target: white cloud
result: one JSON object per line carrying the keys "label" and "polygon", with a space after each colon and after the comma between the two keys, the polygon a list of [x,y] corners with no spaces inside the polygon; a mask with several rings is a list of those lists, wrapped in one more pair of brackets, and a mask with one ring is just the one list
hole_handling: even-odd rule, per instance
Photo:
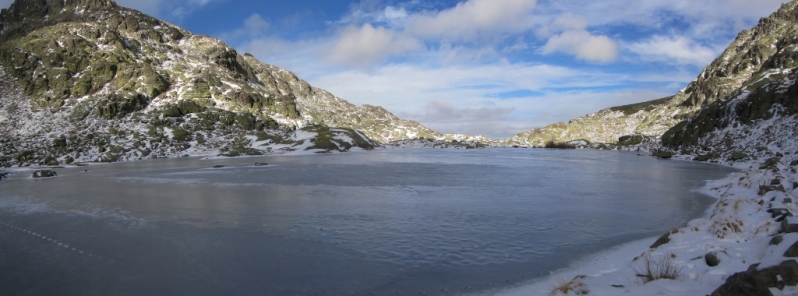
{"label": "white cloud", "polygon": [[428,125],[444,133],[464,133],[464,131],[471,135],[487,135],[495,137],[513,129],[512,123],[513,117],[514,107],[506,107],[500,106],[495,102],[490,101],[480,102],[456,101],[432,100],[413,113],[405,114],[409,117]]}
{"label": "white cloud", "polygon": [[364,0],[360,2],[351,4],[349,8],[349,13],[337,21],[329,22],[330,24],[352,26],[361,25],[367,23],[383,25],[394,28],[400,28],[404,26],[405,19],[409,15],[405,6],[412,5],[409,3],[403,4],[403,6],[381,6],[381,1],[375,0]]}
{"label": "white cloud", "polygon": [[396,8],[392,6],[387,6],[384,10],[383,15],[386,21],[387,22],[393,24],[399,24],[403,22],[408,15],[407,11],[403,8]]}
{"label": "white cloud", "polygon": [[478,120],[491,120],[503,117],[515,110],[511,107],[498,107],[495,103],[489,104],[493,106],[468,107],[458,106],[450,102],[442,100],[431,100],[425,105],[421,114],[417,115],[423,122],[459,122],[463,119]]}
{"label": "white cloud", "polygon": [[292,71],[300,75],[303,79],[331,71],[331,69],[324,64],[323,57],[325,43],[321,40],[312,39],[308,40],[288,41],[282,38],[270,37],[261,37],[246,41],[246,42],[235,46],[239,53],[249,53],[255,56],[261,61],[265,63],[278,66]]}
{"label": "white cloud", "polygon": [[338,39],[332,47],[328,57],[333,62],[337,64],[344,64],[357,65],[367,68],[377,62],[385,59],[391,55],[401,54],[422,48],[422,44],[412,38],[400,35],[389,29],[379,27],[375,28],[370,23],[359,27],[348,27],[340,31]]}
{"label": "white cloud", "polygon": [[547,43],[540,49],[540,53],[546,55],[559,52],[572,55],[579,59],[591,62],[606,63],[614,61],[617,57],[618,53],[618,46],[615,41],[606,36],[600,35],[594,35],[587,31],[588,23],[586,20],[567,11],[549,24],[542,26],[537,32],[538,37],[548,38]]}
{"label": "white cloud", "polygon": [[269,22],[263,19],[258,13],[252,15],[244,21],[245,26],[246,30],[253,34],[259,34],[267,30],[270,26]]}
{"label": "white cloud", "polygon": [[503,53],[508,53],[524,51],[530,48],[528,44],[523,38],[519,37],[517,37],[515,42],[513,45],[504,47],[502,50]]}
{"label": "white cloud", "polygon": [[674,36],[668,37],[656,35],[647,40],[629,44],[625,47],[630,51],[640,56],[641,60],[663,62],[673,64],[691,65],[703,67],[707,65],[719,55],[723,50],[721,46],[716,46],[712,48],[700,45],[694,41],[683,36]]}
{"label": "white cloud", "polygon": [[134,9],[142,12],[149,15],[155,16],[159,16],[161,11],[161,7],[164,1],[160,0],[117,0],[116,2],[121,6]]}
{"label": "white cloud", "polygon": [[435,13],[423,14],[415,14],[408,17],[406,29],[411,35],[428,37],[461,40],[487,36],[507,31],[517,32],[526,28],[532,11],[536,5],[536,0],[470,0],[459,3],[455,7]]}
{"label": "white cloud", "polygon": [[261,15],[256,13],[251,15],[251,16],[244,20],[243,24],[244,26],[231,32],[222,33],[218,35],[218,38],[225,40],[229,42],[234,42],[238,40],[243,37],[248,37],[252,39],[256,38],[261,37],[268,31],[271,26],[271,24],[260,16]]}
{"label": "white cloud", "polygon": [[191,3],[195,5],[202,6],[212,1],[213,0],[190,0],[189,3]]}
{"label": "white cloud", "polygon": [[152,16],[161,17],[167,12],[169,17],[182,18],[187,17],[190,13],[196,9],[206,5],[211,2],[216,0],[178,0],[174,1],[154,0],[117,0],[116,2],[121,6],[131,8]]}
{"label": "white cloud", "polygon": [[757,20],[772,13],[783,3],[790,2],[786,0],[705,0],[701,1],[689,0],[655,0],[649,1],[629,0],[596,1],[590,0],[575,0],[571,1],[548,1],[538,7],[536,16],[551,19],[568,12],[576,12],[592,26],[600,26],[626,24],[648,29],[659,29],[670,26],[675,22],[683,22],[690,25],[686,29],[692,38],[713,38],[714,35],[735,34],[743,29],[747,29]]}
{"label": "white cloud", "polygon": [[618,53],[618,47],[616,43],[607,36],[595,36],[584,30],[570,30],[554,36],[550,38],[541,51],[544,54],[549,54],[557,52],[561,52],[571,54],[580,59],[590,62],[594,62],[605,63],[614,61],[617,57]]}
{"label": "white cloud", "polygon": [[[328,60],[340,65],[352,65],[364,68],[369,68],[390,57],[415,52],[427,61],[434,57],[439,58],[434,62],[446,64],[459,61],[469,62],[497,56],[496,47],[503,38],[503,33],[520,33],[529,28],[531,13],[536,4],[536,0],[470,0],[459,3],[454,7],[439,11],[420,11],[408,12],[407,7],[419,8],[416,1],[381,8],[379,1],[365,0],[350,6],[350,13],[338,21],[328,24],[347,26],[339,31],[328,52]],[[525,44],[517,43],[506,50],[519,50],[529,47]],[[491,42],[484,42],[487,38],[495,39]],[[473,41],[479,41],[477,46],[473,46]],[[472,44],[464,47],[463,42]]]}
{"label": "white cloud", "polygon": [[540,30],[542,34],[541,35],[548,37],[558,32],[573,30],[584,30],[588,27],[588,22],[583,18],[577,16],[570,12],[566,12],[553,21],[550,25],[544,27]]}
{"label": "white cloud", "polygon": [[434,125],[436,129],[445,133],[461,133],[466,130],[471,135],[499,135],[513,129],[512,125],[507,123],[512,120],[512,114],[515,108],[498,106],[495,102],[488,101],[464,106],[462,101],[454,102],[439,100],[431,100],[415,113],[405,113],[401,115],[423,122],[427,125]]}
{"label": "white cloud", "polygon": [[[325,89],[355,104],[369,104],[381,106],[403,118],[414,120],[443,133],[483,134],[490,137],[506,137],[529,129],[591,113],[607,107],[649,100],[671,95],[676,91],[644,91],[633,85],[648,84],[666,85],[677,82],[685,86],[695,75],[691,73],[659,73],[655,75],[623,75],[540,64],[517,64],[500,62],[488,64],[462,64],[443,67],[432,67],[409,64],[392,64],[378,67],[368,72],[354,70],[329,72],[308,76],[300,72],[300,77],[306,77],[312,85]],[[517,91],[521,94],[509,96],[501,95]],[[479,115],[486,120],[478,120]]]}

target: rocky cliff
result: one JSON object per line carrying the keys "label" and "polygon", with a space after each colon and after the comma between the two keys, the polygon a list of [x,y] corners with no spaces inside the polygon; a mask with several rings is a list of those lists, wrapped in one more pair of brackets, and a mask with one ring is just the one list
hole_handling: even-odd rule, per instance
{"label": "rocky cliff", "polygon": [[796,27],[798,23],[798,2],[793,1],[785,4],[769,17],[761,19],[758,25],[751,29],[741,32],[723,53],[702,71],[700,75],[685,88],[672,97],[632,105],[610,108],[572,120],[568,123],[560,123],[522,133],[504,141],[510,144],[541,146],[546,141],[554,140],[560,142],[579,140],[602,143],[616,143],[621,136],[635,134],[658,137],[681,122],[691,118],[703,108],[707,108],[719,101],[724,102],[736,97],[743,91],[750,91],[770,82],[783,78],[796,66],[795,58],[797,54],[794,50],[798,42]]}
{"label": "rocky cliff", "polygon": [[[1,144],[0,165],[162,157],[225,150],[234,138],[247,137],[263,146],[272,143],[264,138],[291,138],[295,129],[307,126],[326,126],[346,129],[381,142],[421,137],[439,138],[443,136],[415,122],[400,119],[382,108],[368,105],[356,106],[325,91],[311,86],[288,71],[262,63],[249,54],[241,55],[221,41],[205,36],[197,35],[134,10],[121,7],[111,0],[18,0],[0,13],[0,115]],[[266,149],[252,146],[255,151]]]}
{"label": "rocky cliff", "polygon": [[620,136],[636,134],[652,137],[657,137],[679,122],[678,116],[685,112],[684,107],[680,106],[680,102],[674,96],[661,99],[630,105],[609,108],[571,120],[567,123],[562,122],[524,132],[499,142],[508,145],[522,145],[542,147],[548,141],[560,142],[581,141],[588,143],[604,144],[617,143]]}
{"label": "rocky cliff", "polygon": [[[718,161],[745,161],[798,152],[796,141],[798,137],[798,70],[798,2],[794,1],[783,5],[781,9],[769,17],[761,20],[758,26],[751,30],[742,32],[729,49],[702,73],[702,77],[709,77],[724,87],[715,87],[716,91],[702,91],[684,101],[684,105],[703,103],[703,107],[691,117],[675,126],[662,136],[662,144],[678,153],[697,155],[699,159],[712,159]],[[702,88],[695,87],[696,92]]]}

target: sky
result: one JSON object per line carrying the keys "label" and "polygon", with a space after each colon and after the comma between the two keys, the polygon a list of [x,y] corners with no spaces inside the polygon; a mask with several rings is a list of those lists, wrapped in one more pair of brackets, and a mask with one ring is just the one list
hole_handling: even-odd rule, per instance
{"label": "sky", "polygon": [[[651,100],[672,95],[687,85],[743,30],[755,26],[759,19],[776,11],[784,0],[474,0],[363,0],[359,1],[327,0],[261,1],[249,0],[116,0],[119,5],[140,10],[196,33],[219,38],[242,53],[251,53],[261,61],[290,70],[312,85],[326,90],[352,103],[382,106],[401,118],[414,120],[443,133],[462,133],[502,139],[535,128],[585,115],[608,107]],[[0,0],[0,7],[8,7],[12,0]]]}

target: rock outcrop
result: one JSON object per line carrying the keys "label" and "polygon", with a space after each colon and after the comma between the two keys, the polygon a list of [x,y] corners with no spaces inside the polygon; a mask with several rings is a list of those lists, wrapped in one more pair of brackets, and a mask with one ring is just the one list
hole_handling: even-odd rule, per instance
{"label": "rock outcrop", "polygon": [[[294,130],[311,125],[358,130],[372,148],[371,139],[381,142],[417,138],[442,138],[442,135],[415,122],[398,118],[383,108],[369,105],[356,106],[323,90],[311,86],[289,71],[262,63],[250,54],[242,55],[219,40],[193,33],[133,10],[121,7],[111,0],[18,0],[0,13],[0,152],[0,166],[63,163],[78,161],[119,161],[132,159],[175,156],[215,150],[228,145],[240,136],[256,138],[260,132],[272,137],[291,137]],[[264,147],[248,147],[259,151]]]}
{"label": "rock outcrop", "polygon": [[[727,160],[731,155],[732,143],[749,144],[727,135],[714,136],[710,141],[709,134],[717,129],[736,128],[742,125],[750,125],[758,120],[781,119],[777,124],[783,126],[795,123],[787,119],[798,112],[798,107],[794,98],[798,90],[795,85],[796,75],[793,70],[798,66],[798,37],[798,1],[785,4],[769,17],[761,19],[758,25],[752,29],[741,32],[722,54],[703,70],[701,74],[685,88],[672,97],[636,104],[610,108],[574,119],[567,123],[560,123],[522,133],[504,141],[510,144],[540,146],[547,141],[567,142],[580,139],[593,143],[614,144],[621,135],[638,134],[662,138],[663,144],[674,149],[687,149],[688,154],[695,154],[696,147],[709,146],[724,146],[722,151],[703,154],[713,159]],[[770,134],[767,139],[775,140],[779,137],[794,137],[794,134]],[[736,134],[756,131],[748,130]]]}

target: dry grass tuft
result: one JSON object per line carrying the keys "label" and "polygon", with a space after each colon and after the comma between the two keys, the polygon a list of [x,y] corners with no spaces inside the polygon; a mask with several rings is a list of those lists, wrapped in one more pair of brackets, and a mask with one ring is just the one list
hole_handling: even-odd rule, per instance
{"label": "dry grass tuft", "polygon": [[682,278],[682,268],[677,265],[675,261],[675,254],[669,253],[656,260],[649,254],[648,254],[641,258],[642,260],[635,265],[632,265],[632,269],[636,274],[637,277],[644,283],[646,283],[660,279],[669,279],[676,280]]}
{"label": "dry grass tuft", "polygon": [[579,275],[573,278],[570,282],[563,279],[560,280],[558,285],[553,289],[550,295],[555,295],[561,293],[566,295],[572,291],[577,295],[586,295],[590,292],[584,288],[585,284],[582,280],[587,277],[583,275]]}
{"label": "dry grass tuft", "polygon": [[715,221],[710,227],[710,229],[715,236],[722,239],[726,238],[729,234],[734,233],[739,233],[743,232],[742,227],[744,225],[743,221],[739,220],[740,219],[735,219],[731,221],[727,219],[724,219],[720,221]]}
{"label": "dry grass tuft", "polygon": [[739,211],[740,207],[740,206],[743,202],[743,200],[741,199],[737,199],[734,204],[734,209],[735,211]]}

